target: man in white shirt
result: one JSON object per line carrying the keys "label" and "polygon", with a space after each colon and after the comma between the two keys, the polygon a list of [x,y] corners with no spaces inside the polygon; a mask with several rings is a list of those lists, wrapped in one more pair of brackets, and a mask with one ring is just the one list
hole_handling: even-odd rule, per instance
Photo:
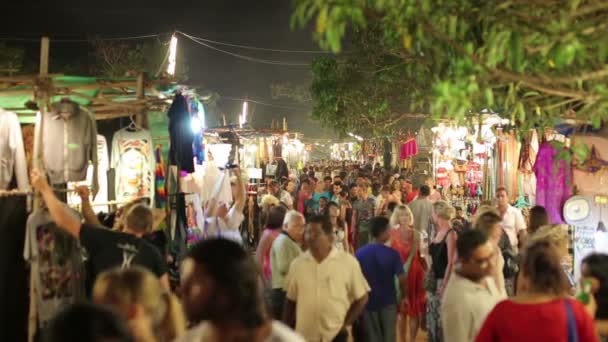
{"label": "man in white shirt", "polygon": [[506,298],[505,294],[498,290],[492,276],[492,261],[495,255],[495,249],[484,233],[475,229],[464,232],[458,237],[457,250],[459,258],[457,267],[450,278],[442,299],[441,310],[441,320],[444,340],[452,342],[469,342],[474,340],[487,316],[498,302]]}
{"label": "man in white shirt", "polygon": [[514,251],[518,250],[519,241],[522,241],[526,236],[526,223],[520,210],[514,207],[509,204],[509,197],[506,188],[502,187],[497,189],[496,193],[497,207],[499,213],[503,219],[501,225],[503,229],[509,238],[509,240]]}
{"label": "man in white shirt", "polygon": [[331,223],[323,217],[317,216],[310,219],[305,229],[304,236],[309,249],[292,262],[287,278],[286,287],[286,303],[284,311],[284,322],[293,326],[295,320],[296,331],[310,342],[348,341],[347,328],[359,317],[366,305],[370,288],[362,272],[359,264],[353,256],[343,251],[339,251],[333,247],[333,231]]}

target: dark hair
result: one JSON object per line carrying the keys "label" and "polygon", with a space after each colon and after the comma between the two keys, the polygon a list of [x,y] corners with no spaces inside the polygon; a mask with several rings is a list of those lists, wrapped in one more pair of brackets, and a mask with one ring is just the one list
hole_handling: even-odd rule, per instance
{"label": "dark hair", "polygon": [[594,294],[597,304],[596,319],[601,319],[603,320],[608,319],[608,254],[593,253],[582,259],[582,264],[586,264],[589,270],[588,276],[595,278],[599,281],[599,290]]}
{"label": "dark hair", "polygon": [[187,255],[198,265],[203,266],[204,270],[214,281],[217,290],[225,293],[229,302],[225,312],[239,318],[239,322],[247,328],[256,328],[263,324],[265,320],[264,306],[258,283],[259,272],[256,263],[248,252],[236,242],[222,238],[204,240],[194,245]]}
{"label": "dark hair", "polygon": [[468,260],[476,249],[487,242],[488,238],[486,234],[478,230],[473,229],[462,232],[458,237],[456,246],[458,255],[462,260]]}
{"label": "dark hair", "polygon": [[349,190],[353,190],[352,189],[357,187],[359,186],[355,183],[353,184],[349,187]]}
{"label": "dark hair", "polygon": [[272,229],[278,229],[282,227],[285,215],[287,211],[285,206],[280,205],[278,206],[274,206],[270,208],[267,215],[265,228]]}
{"label": "dark hair", "polygon": [[385,185],[381,187],[381,191],[391,192],[391,188],[387,185]]}
{"label": "dark hair", "polygon": [[421,185],[420,188],[420,196],[425,197],[431,196],[430,195],[430,187],[427,185]]}
{"label": "dark hair", "polygon": [[132,342],[134,339],[124,321],[120,320],[116,314],[108,308],[90,303],[71,304],[54,317],[49,328],[48,342],[72,342],[81,341],[102,342],[106,341],[127,342]]}
{"label": "dark hair", "polygon": [[341,181],[337,181],[333,183],[333,186],[338,186],[343,187],[343,183]]}
{"label": "dark hair", "polygon": [[397,206],[398,204],[395,202],[389,202],[387,206],[387,210],[392,213]]}
{"label": "dark hair", "polygon": [[278,186],[280,185],[279,181],[275,180],[273,180],[268,184],[271,186]]}
{"label": "dark hair", "polygon": [[491,228],[502,221],[502,218],[496,213],[492,211],[488,211],[490,212],[485,212],[476,218],[474,225],[474,230],[479,230],[485,234],[489,237],[491,233]]}
{"label": "dark hair", "polygon": [[346,176],[348,175],[347,172],[343,171],[339,173],[339,175],[342,180],[343,180],[348,177]]}
{"label": "dark hair", "polygon": [[530,281],[530,290],[540,293],[549,293],[557,296],[561,296],[568,292],[570,286],[560,262],[560,257],[556,248],[550,243],[540,239],[539,241],[533,242],[525,248],[522,257],[521,269],[523,273]]}
{"label": "dark hair", "polygon": [[333,228],[330,221],[329,220],[326,215],[316,215],[307,220],[307,224],[319,224],[326,235],[332,235],[333,233]]}
{"label": "dark hair", "polygon": [[548,214],[546,210],[543,206],[535,206],[530,209],[529,216],[528,232],[531,234],[535,233],[539,228],[550,223]]}
{"label": "dark hair", "polygon": [[[324,215],[325,215],[327,220],[329,220],[329,212],[331,207],[333,207],[339,210],[340,210],[340,205],[337,203],[333,201],[330,201],[326,207],[324,211]],[[337,218],[337,224],[339,228],[345,227],[344,226],[344,222],[339,215]]]}
{"label": "dark hair", "polygon": [[385,217],[381,216],[377,216],[379,217],[374,217],[370,219],[369,224],[370,230],[372,237],[376,238],[389,229],[389,219]]}
{"label": "dark hair", "polygon": [[329,182],[333,181],[332,177],[330,176],[326,176],[324,179],[324,181],[331,181]]}

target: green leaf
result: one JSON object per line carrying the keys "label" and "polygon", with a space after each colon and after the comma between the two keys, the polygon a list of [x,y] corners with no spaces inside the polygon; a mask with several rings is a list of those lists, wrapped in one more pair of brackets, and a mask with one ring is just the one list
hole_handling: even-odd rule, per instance
{"label": "green leaf", "polygon": [[511,36],[510,45],[510,62],[511,68],[517,72],[521,72],[523,68],[524,54],[524,49],[520,32],[513,32]]}

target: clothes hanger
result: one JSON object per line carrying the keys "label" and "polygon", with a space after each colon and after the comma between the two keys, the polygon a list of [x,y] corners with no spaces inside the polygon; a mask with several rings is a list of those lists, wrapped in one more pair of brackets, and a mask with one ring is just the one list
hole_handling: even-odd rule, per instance
{"label": "clothes hanger", "polygon": [[134,118],[134,114],[132,114],[128,117],[130,118],[130,122],[128,126],[127,125],[126,130],[133,132],[139,131],[143,128],[137,124]]}

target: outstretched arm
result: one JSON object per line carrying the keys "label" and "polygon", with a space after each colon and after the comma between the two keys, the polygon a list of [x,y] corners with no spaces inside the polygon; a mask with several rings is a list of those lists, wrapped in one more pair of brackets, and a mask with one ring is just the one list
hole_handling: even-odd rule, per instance
{"label": "outstretched arm", "polygon": [[81,228],[81,222],[70,214],[68,207],[56,197],[46,179],[46,175],[34,168],[31,173],[31,178],[32,186],[41,193],[51,216],[56,225],[78,239]]}
{"label": "outstretched arm", "polygon": [[90,194],[89,190],[87,186],[79,186],[75,189],[77,193],[81,199],[81,213],[84,217],[85,223],[90,224],[97,225],[101,225],[101,224],[91,205],[90,198]]}

